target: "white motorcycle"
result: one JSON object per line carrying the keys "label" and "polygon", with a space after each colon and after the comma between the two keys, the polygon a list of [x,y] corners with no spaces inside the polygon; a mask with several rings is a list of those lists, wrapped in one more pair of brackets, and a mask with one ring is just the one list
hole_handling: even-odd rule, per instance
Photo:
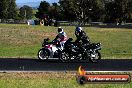
{"label": "white motorcycle", "polygon": [[61,59],[59,57],[61,56],[59,56],[61,52],[61,49],[58,47],[60,46],[59,42],[47,42],[50,40],[48,38],[43,40],[45,41],[42,43],[42,47],[38,52],[38,58],[41,60],[54,59]]}

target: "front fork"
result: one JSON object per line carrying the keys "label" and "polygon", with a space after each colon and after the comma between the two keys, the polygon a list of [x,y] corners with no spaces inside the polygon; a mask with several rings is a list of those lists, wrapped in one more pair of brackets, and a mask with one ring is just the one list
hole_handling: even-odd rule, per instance
{"label": "front fork", "polygon": [[91,49],[87,51],[87,55],[90,59],[91,55],[94,55],[96,52],[97,51]]}
{"label": "front fork", "polygon": [[97,51],[95,50],[90,50],[90,57],[95,58],[96,56]]}
{"label": "front fork", "polygon": [[50,49],[48,49],[50,53],[49,57],[52,58],[53,58],[54,52]]}

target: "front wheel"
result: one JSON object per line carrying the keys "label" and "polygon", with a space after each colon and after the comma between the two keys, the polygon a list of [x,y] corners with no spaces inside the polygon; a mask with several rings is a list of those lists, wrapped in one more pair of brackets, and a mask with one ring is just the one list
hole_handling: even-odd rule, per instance
{"label": "front wheel", "polygon": [[41,49],[38,51],[38,56],[39,60],[47,60],[49,58],[49,54],[47,50]]}
{"label": "front wheel", "polygon": [[101,58],[101,56],[100,52],[96,51],[96,52],[90,54],[90,61],[94,63],[98,62]]}

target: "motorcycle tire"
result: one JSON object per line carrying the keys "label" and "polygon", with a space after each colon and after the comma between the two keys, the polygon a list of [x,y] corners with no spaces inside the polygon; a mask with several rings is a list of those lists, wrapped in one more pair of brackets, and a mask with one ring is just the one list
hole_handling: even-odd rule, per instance
{"label": "motorcycle tire", "polygon": [[44,49],[40,49],[38,52],[38,56],[39,60],[43,60],[43,61],[48,59],[49,57],[49,52],[48,51]]}
{"label": "motorcycle tire", "polygon": [[69,60],[69,54],[65,52],[62,51],[60,54],[60,55],[59,59],[63,62],[68,62]]}

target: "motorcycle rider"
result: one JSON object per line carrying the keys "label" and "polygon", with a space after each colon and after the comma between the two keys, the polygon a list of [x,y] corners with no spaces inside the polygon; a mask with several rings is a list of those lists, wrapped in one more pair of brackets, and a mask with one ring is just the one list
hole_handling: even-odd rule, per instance
{"label": "motorcycle rider", "polygon": [[80,42],[80,41],[84,44],[90,44],[90,42],[89,38],[86,34],[82,29],[82,27],[76,27],[75,32],[76,37],[77,39],[75,41],[76,44]]}
{"label": "motorcycle rider", "polygon": [[52,41],[55,42],[59,43],[60,46],[57,48],[63,49],[64,45],[64,44],[67,40],[67,36],[65,32],[64,33],[63,28],[59,27],[58,28],[58,34],[54,40]]}
{"label": "motorcycle rider", "polygon": [[[86,49],[82,46],[85,45],[89,45],[90,43],[90,41],[88,37],[84,31],[83,32],[82,27],[76,27],[75,32],[76,38],[78,39],[75,40],[75,44],[78,48],[79,47],[80,52],[83,54],[85,50],[86,52]],[[81,55],[80,53],[79,55]]]}

